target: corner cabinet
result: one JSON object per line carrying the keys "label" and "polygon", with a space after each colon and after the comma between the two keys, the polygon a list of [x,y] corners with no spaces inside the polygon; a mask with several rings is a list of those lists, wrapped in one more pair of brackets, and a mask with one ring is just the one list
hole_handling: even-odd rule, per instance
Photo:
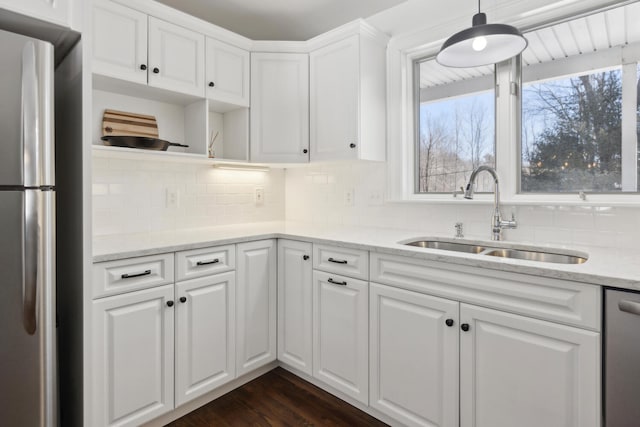
{"label": "corner cabinet", "polygon": [[276,342],[276,311],[277,307],[276,296],[277,289],[276,252],[275,240],[274,239],[237,244],[237,304],[236,308],[237,320],[236,363],[237,375],[240,376],[277,359]]}
{"label": "corner cabinet", "polygon": [[309,161],[309,60],[307,54],[284,53],[251,53],[251,161],[260,162],[304,163]]}
{"label": "corner cabinet", "polygon": [[374,32],[372,28],[362,26],[367,30],[315,50],[310,53],[310,135],[311,157],[312,161],[347,160],[365,160],[384,161],[386,156],[386,38]]}
{"label": "corner cabinet", "polygon": [[278,245],[278,359],[283,363],[293,367],[307,374],[312,376],[312,288],[312,263],[311,259],[312,249],[312,243],[279,239]]}

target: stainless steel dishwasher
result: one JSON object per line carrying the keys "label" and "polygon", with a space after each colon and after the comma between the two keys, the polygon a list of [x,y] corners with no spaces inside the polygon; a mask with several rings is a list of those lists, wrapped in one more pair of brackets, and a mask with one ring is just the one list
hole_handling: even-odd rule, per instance
{"label": "stainless steel dishwasher", "polygon": [[605,382],[604,386],[605,400],[605,427],[640,427],[640,293],[609,289],[605,290]]}

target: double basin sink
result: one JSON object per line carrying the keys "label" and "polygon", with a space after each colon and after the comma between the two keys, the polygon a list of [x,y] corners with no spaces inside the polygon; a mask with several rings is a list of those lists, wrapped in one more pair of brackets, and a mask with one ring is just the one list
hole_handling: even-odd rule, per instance
{"label": "double basin sink", "polygon": [[466,243],[458,241],[438,240],[428,240],[413,240],[402,243],[409,246],[449,251],[483,255],[501,258],[506,258],[541,262],[563,264],[583,264],[588,260],[587,256],[581,256],[573,254],[563,253],[559,251],[552,252],[515,248],[511,248],[491,247],[487,245],[471,243]]}

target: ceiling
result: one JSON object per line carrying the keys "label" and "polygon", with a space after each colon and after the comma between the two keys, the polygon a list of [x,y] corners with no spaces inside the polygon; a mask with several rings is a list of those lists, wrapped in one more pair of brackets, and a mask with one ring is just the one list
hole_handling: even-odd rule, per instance
{"label": "ceiling", "polygon": [[400,4],[407,0],[156,0],[159,2],[254,40],[289,40],[304,41],[358,18],[366,18],[372,15]]}
{"label": "ceiling", "polygon": [[[611,48],[633,44],[640,43],[640,8],[640,2],[634,2],[627,5],[600,12],[529,32],[524,34],[529,43],[527,48],[522,54],[522,61],[525,68],[539,64],[553,62],[576,56],[584,55],[599,51],[605,51]],[[440,65],[434,60],[421,63],[420,68],[420,82],[421,88],[433,87],[493,74],[493,67],[489,66],[473,68],[447,68]]]}

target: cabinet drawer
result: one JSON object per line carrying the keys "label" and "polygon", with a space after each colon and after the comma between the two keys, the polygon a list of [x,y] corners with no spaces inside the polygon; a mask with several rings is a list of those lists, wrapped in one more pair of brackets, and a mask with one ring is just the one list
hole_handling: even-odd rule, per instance
{"label": "cabinet drawer", "polygon": [[571,281],[479,268],[377,253],[371,253],[371,281],[470,303],[491,308],[599,331],[601,327],[601,287]]}
{"label": "cabinet drawer", "polygon": [[176,281],[180,281],[235,270],[236,263],[235,256],[235,245],[222,246],[178,252],[175,254],[176,270]]}
{"label": "cabinet drawer", "polygon": [[174,271],[173,254],[164,254],[98,263],[93,265],[93,299],[98,298],[171,283],[174,281]]}
{"label": "cabinet drawer", "polygon": [[326,272],[335,273],[359,279],[368,280],[369,274],[369,255],[367,251],[354,249],[331,246],[313,244],[313,261],[314,269],[322,270]]}

